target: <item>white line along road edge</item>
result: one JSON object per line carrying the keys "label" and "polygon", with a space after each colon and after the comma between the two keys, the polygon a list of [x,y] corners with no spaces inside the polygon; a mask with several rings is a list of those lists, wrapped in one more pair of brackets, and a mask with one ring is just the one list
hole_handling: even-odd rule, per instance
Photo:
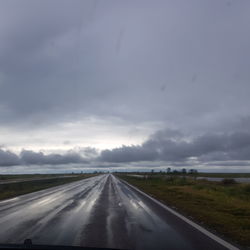
{"label": "white line along road edge", "polygon": [[[138,192],[147,197],[162,207],[168,211],[181,219],[195,228],[210,238],[222,245],[228,249],[233,250],[238,250],[240,249],[236,247],[222,239],[207,230],[199,225],[175,211],[162,203],[145,193],[127,182],[123,180],[121,181],[127,184],[127,185]],[[115,178],[117,178],[116,176]]]}

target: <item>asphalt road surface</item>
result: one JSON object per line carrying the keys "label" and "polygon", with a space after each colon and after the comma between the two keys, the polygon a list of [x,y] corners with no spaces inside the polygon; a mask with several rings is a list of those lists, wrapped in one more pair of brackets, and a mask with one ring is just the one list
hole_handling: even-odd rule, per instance
{"label": "asphalt road surface", "polygon": [[34,244],[42,244],[65,245],[118,248],[121,249],[165,249],[226,249],[225,247],[210,238],[186,222],[174,215],[146,196],[121,181],[112,175],[102,175],[37,192],[25,195],[12,199],[0,202],[0,243],[23,243],[24,239],[31,238]]}

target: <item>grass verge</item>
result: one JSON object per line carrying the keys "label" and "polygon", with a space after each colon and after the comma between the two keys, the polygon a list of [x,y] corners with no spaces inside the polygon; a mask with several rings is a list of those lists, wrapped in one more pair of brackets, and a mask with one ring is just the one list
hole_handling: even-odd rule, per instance
{"label": "grass verge", "polygon": [[[96,175],[94,174],[82,174],[80,175],[76,175],[71,177],[63,178],[62,179],[60,175],[58,178],[48,179],[44,179],[25,181],[24,182],[10,183],[1,184],[0,187],[0,200],[11,198],[21,195],[33,192],[52,187],[80,180],[94,176]],[[32,177],[35,178],[34,174]],[[48,178],[48,176],[45,177]]]}
{"label": "grass verge", "polygon": [[213,177],[228,178],[250,178],[250,173],[198,173],[197,176],[202,177]]}
{"label": "grass verge", "polygon": [[167,178],[163,176],[155,178],[140,178],[123,175],[117,175],[122,179],[123,179],[159,200],[163,201],[167,205],[175,208],[180,212],[185,215],[216,232],[220,235],[230,239],[241,246],[248,247],[250,246],[250,184],[228,184],[217,182],[211,182],[203,180],[198,180],[179,177],[173,177]]}

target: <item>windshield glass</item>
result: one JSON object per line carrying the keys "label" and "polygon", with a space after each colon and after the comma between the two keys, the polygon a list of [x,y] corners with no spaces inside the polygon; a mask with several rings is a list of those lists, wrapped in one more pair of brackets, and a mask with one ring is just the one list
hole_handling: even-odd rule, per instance
{"label": "windshield glass", "polygon": [[249,198],[250,168],[250,70],[250,1],[216,0],[125,0],[0,0],[0,201],[0,243],[21,244],[28,238],[35,244],[81,246],[126,249],[172,249],[223,249],[233,242],[231,247],[250,246]]}

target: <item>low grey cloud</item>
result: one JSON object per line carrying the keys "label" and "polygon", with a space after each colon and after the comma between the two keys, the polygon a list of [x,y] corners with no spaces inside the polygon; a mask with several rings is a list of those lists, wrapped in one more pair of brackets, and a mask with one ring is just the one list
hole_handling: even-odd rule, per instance
{"label": "low grey cloud", "polygon": [[178,162],[185,161],[193,157],[197,158],[200,162],[236,160],[250,160],[250,133],[246,132],[216,133],[211,133],[198,136],[188,140],[185,136],[179,137],[183,133],[179,133],[177,138],[171,136],[171,131],[166,130],[158,132],[153,135],[141,145],[135,146],[125,146],[109,150],[102,151],[99,160],[111,162],[122,162],[145,161],[157,161]]}
{"label": "low grey cloud", "polygon": [[2,149],[0,149],[0,166],[8,166],[19,165],[20,163],[20,159],[17,155],[10,151],[6,150],[6,151]]}
{"label": "low grey cloud", "polygon": [[85,158],[84,158],[79,154],[75,152],[69,152],[62,154],[45,154],[41,152],[36,152],[29,150],[23,150],[19,155],[7,150],[0,149],[0,166],[7,166],[28,165],[56,165],[69,164],[88,163],[89,161]]}
{"label": "low grey cloud", "polygon": [[156,166],[167,164],[174,166],[192,166],[200,164],[207,165],[235,166],[237,162],[242,166],[248,166],[250,159],[250,133],[246,132],[208,133],[191,138],[182,132],[175,130],[170,130],[166,129],[157,132],[152,135],[140,145],[123,146],[112,149],[107,149],[100,152],[97,149],[89,147],[85,148],[76,148],[60,154],[50,153],[52,154],[45,154],[42,152],[35,152],[31,150],[22,150],[20,154],[16,154],[8,150],[0,149],[0,166],[29,165],[46,165],[85,164],[106,168],[110,165],[114,168],[119,167],[123,164],[132,165],[137,162],[145,163],[147,166],[151,161],[154,167],[156,161]]}
{"label": "low grey cloud", "polygon": [[92,147],[87,147],[83,148],[75,149],[79,153],[82,155],[84,155],[85,158],[93,159],[97,157],[98,156],[98,152],[97,149],[96,149]]}
{"label": "low grey cloud", "polygon": [[72,152],[64,154],[50,154],[46,155],[41,152],[38,153],[36,152],[31,151],[23,150],[20,155],[20,159],[21,163],[31,165],[31,164],[42,165],[46,164],[57,165],[61,164],[78,163],[86,163],[88,162],[79,155],[79,154]]}
{"label": "low grey cloud", "polygon": [[144,161],[149,161],[156,160],[157,158],[157,153],[155,149],[153,150],[149,148],[141,146],[121,146],[123,147],[113,149],[111,150],[103,150],[101,153],[100,160],[105,162],[125,162]]}

